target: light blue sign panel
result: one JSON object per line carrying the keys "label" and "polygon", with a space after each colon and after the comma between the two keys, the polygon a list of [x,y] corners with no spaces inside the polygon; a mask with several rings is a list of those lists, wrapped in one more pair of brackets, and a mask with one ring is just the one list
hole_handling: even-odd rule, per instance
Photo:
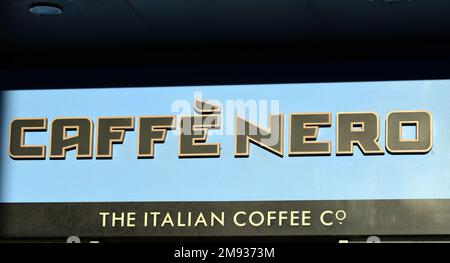
{"label": "light blue sign panel", "polygon": [[[0,202],[9,202],[182,201],[287,200],[413,199],[450,198],[450,80],[437,80],[433,81],[418,81],[253,85],[169,87],[159,88],[132,88],[8,91],[2,93],[4,103],[1,121],[1,152],[0,159],[1,185]],[[15,118],[47,117],[50,125],[53,118],[87,116],[96,121],[97,117],[112,116],[174,115],[189,113],[193,114],[192,99],[200,94],[204,100],[216,100],[222,104],[223,130],[208,133],[208,142],[219,142],[221,146],[221,158],[178,159],[178,136],[176,132],[169,132],[165,144],[155,144],[155,159],[140,159],[136,158],[137,130],[126,132],[124,144],[113,145],[114,156],[112,160],[76,160],[74,151],[68,152],[66,160],[50,160],[47,153],[47,160],[12,160],[8,154],[8,137],[9,123]],[[427,110],[433,114],[433,149],[425,155],[391,155],[385,151],[384,155],[364,156],[356,146],[354,156],[335,156],[336,112],[374,111],[379,115],[381,129],[379,143],[384,149],[385,133],[385,118],[388,112],[396,110]],[[258,123],[267,127],[267,114],[279,112],[284,113],[285,135],[284,151],[285,155],[281,158],[251,143],[249,158],[235,158],[233,128],[226,120],[230,115],[228,103],[240,102],[257,105],[257,114],[247,111],[245,118],[253,121],[266,120]],[[288,146],[289,114],[294,112],[332,112],[332,127],[320,129],[318,140],[330,140],[332,144],[332,156],[292,157],[287,156]],[[27,133],[26,144],[48,144],[50,131]]]}

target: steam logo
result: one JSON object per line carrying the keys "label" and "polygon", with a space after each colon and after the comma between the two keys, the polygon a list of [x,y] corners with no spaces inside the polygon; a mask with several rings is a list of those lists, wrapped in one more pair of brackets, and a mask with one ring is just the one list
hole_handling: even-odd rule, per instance
{"label": "steam logo", "polygon": [[366,242],[369,243],[381,243],[381,239],[377,236],[371,236],[369,237],[368,237]]}
{"label": "steam logo", "polygon": [[81,243],[81,241],[79,237],[77,236],[71,236],[67,238],[66,243]]}

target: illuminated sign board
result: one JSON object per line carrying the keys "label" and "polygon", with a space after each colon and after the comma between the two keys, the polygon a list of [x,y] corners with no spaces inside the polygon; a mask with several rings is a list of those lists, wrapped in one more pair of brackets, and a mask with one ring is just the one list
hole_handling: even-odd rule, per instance
{"label": "illuminated sign board", "polygon": [[2,110],[0,146],[3,153],[0,157],[2,230],[0,237],[127,236],[308,235],[383,235],[450,234],[450,138],[447,133],[450,128],[450,80],[420,81],[211,86],[8,91],[1,92]]}

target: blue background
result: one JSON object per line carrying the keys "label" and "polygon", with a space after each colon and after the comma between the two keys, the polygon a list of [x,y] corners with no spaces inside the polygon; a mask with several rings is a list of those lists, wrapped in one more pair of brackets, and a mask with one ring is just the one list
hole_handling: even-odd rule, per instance
{"label": "blue background", "polygon": [[[415,81],[338,83],[174,87],[166,88],[122,88],[100,89],[9,91],[3,92],[5,104],[1,124],[1,185],[0,202],[165,201],[302,200],[450,198],[450,81],[445,80]],[[202,92],[204,99],[224,100],[279,100],[280,111],[285,114],[285,157],[281,158],[252,144],[249,158],[233,158],[234,137],[230,135],[209,135],[208,142],[221,142],[221,158],[201,159],[178,159],[178,138],[170,132],[164,144],[157,144],[155,148],[155,159],[136,159],[137,131],[127,132],[124,144],[114,146],[114,160],[76,160],[74,151],[68,152],[66,160],[49,160],[47,155],[47,160],[12,160],[8,155],[8,135],[9,123],[13,118],[32,117],[47,117],[50,123],[55,117],[88,116],[95,120],[100,116],[119,116],[170,115],[173,101],[183,99],[192,103],[195,92]],[[395,155],[363,156],[356,146],[354,156],[335,156],[335,112],[370,111],[377,112],[380,118],[380,145],[384,148],[384,121],[387,113],[395,110],[430,110],[433,115],[433,148],[427,155]],[[332,128],[320,128],[319,140],[332,140],[332,155],[328,157],[287,157],[289,118],[290,112],[332,112]],[[35,133],[27,133],[26,144],[48,144],[50,131]]]}

